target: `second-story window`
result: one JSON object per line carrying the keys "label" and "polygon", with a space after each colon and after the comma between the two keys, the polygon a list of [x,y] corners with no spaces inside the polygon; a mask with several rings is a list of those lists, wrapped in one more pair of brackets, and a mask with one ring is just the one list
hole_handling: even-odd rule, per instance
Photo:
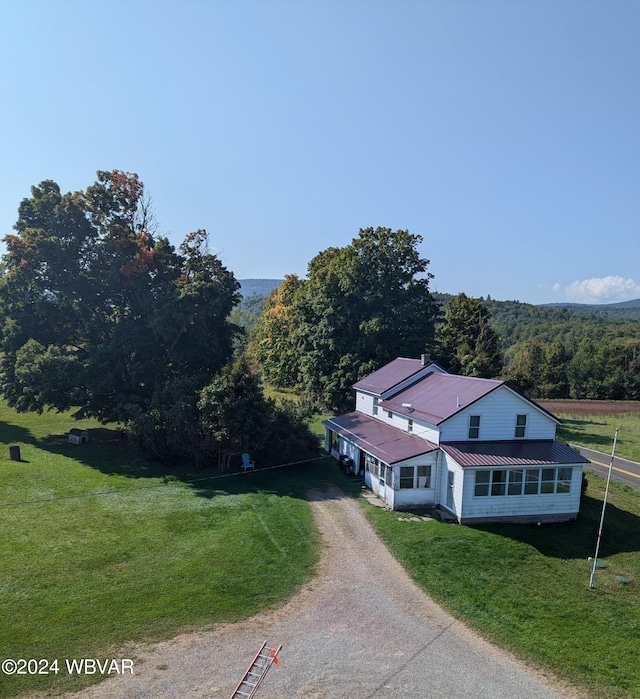
{"label": "second-story window", "polygon": [[378,413],[378,402],[380,400],[376,397],[374,397],[373,402],[373,414],[375,417]]}
{"label": "second-story window", "polygon": [[409,433],[413,433],[413,420],[408,418],[407,429]]}
{"label": "second-story window", "polygon": [[470,415],[469,418],[469,422],[468,439],[479,439],[480,421],[480,415]]}
{"label": "second-story window", "polygon": [[516,416],[515,438],[524,438],[526,431],[527,414],[520,414]]}

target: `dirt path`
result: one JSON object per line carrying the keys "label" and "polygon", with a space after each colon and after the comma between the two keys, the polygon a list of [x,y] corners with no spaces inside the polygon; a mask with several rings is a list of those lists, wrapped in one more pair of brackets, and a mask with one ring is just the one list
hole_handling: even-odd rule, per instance
{"label": "dirt path", "polygon": [[130,651],[122,657],[135,657],[135,675],[118,676],[74,695],[67,695],[68,699],[99,699],[228,698],[263,640],[272,645],[283,644],[281,667],[272,667],[255,699],[427,699],[556,699],[581,696],[568,690],[554,690],[543,675],[526,670],[519,663],[476,636],[444,612],[413,584],[399,564],[392,558],[366,520],[357,503],[337,492],[316,495],[311,502],[324,545],[318,576],[281,609],[235,624],[219,625],[209,632],[186,634],[166,642]]}

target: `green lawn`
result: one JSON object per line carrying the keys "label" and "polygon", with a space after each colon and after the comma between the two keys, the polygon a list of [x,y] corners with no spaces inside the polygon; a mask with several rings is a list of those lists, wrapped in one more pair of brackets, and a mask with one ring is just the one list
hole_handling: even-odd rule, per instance
{"label": "green lawn", "polygon": [[[476,527],[450,525],[437,522],[408,522],[399,520],[399,514],[366,505],[366,513],[399,561],[430,596],[487,638],[524,659],[547,668],[574,685],[585,688],[595,697],[640,697],[640,492],[612,483],[600,553],[607,567],[597,572],[595,590],[588,590],[590,570],[587,558],[594,553],[605,482],[590,473],[588,490],[577,522],[560,525],[499,525]],[[617,577],[624,577],[632,581],[625,584]]]}
{"label": "green lawn", "polygon": [[[134,457],[116,431],[88,422],[78,425],[66,415],[17,415],[0,403],[0,640],[5,658],[37,658],[112,657],[126,642],[168,638],[185,629],[243,618],[266,606],[281,605],[315,570],[319,543],[305,495],[308,489],[337,480],[346,491],[353,487],[330,459],[286,469],[216,479],[203,472],[170,473]],[[438,602],[493,641],[602,698],[640,696],[640,492],[613,482],[600,552],[608,567],[597,572],[596,589],[590,592],[588,556],[593,555],[605,482],[592,474],[578,522],[563,525],[470,527],[398,520],[399,514],[364,505],[373,524],[416,581]],[[54,692],[78,688],[87,677],[62,674],[55,676],[0,676],[0,697],[38,689]],[[68,444],[64,434],[72,425],[90,428],[91,443],[78,447]],[[9,461],[9,445],[20,445],[22,462]]]}
{"label": "green lawn", "polygon": [[[0,559],[2,563],[0,606],[0,643],[4,658],[106,658],[125,642],[169,638],[183,629],[244,618],[267,606],[281,605],[314,571],[318,555],[318,539],[304,494],[310,486],[326,483],[328,473],[335,472],[335,461],[320,461],[296,468],[212,479],[204,472],[171,474],[134,456],[118,433],[90,421],[78,424],[66,415],[20,415],[0,404]],[[56,691],[78,688],[80,680],[62,671],[57,675],[0,676],[0,697],[37,689]],[[73,425],[90,428],[90,444],[76,446],[68,444],[65,434]],[[22,461],[9,461],[9,445],[20,445]]]}

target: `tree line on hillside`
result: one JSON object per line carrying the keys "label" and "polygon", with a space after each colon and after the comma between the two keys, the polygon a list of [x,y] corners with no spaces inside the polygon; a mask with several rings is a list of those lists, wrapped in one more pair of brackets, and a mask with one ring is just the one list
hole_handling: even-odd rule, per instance
{"label": "tree line on hillside", "polygon": [[[463,294],[454,295],[431,293],[434,327],[422,335],[423,349],[449,371],[461,374],[504,379],[517,390],[532,398],[560,398],[618,400],[640,400],[640,325],[637,321],[594,314],[580,314],[562,308],[470,298]],[[300,310],[302,295],[297,295],[307,284],[293,275],[269,296],[262,299],[262,313],[258,314],[259,304],[253,300],[249,349],[262,368],[268,381],[278,386],[294,387],[312,392],[313,385],[307,376],[299,353],[305,352],[305,343],[300,341]],[[358,371],[354,372],[337,385],[329,403],[342,409],[348,407],[351,397],[349,382]],[[339,303],[321,301],[332,315],[353,317],[348,296],[338,298]],[[385,354],[380,348],[372,364],[378,366],[392,358],[397,346]],[[354,326],[351,333],[357,336],[359,329]],[[405,356],[418,356],[406,351]]]}
{"label": "tree line on hillside", "polygon": [[0,314],[3,322],[0,343],[0,389],[10,405],[21,411],[73,410],[76,417],[88,417],[124,425],[133,443],[148,455],[163,461],[228,466],[231,456],[249,450],[255,458],[275,463],[312,452],[318,446],[305,425],[264,397],[259,380],[242,357],[234,357],[234,344],[241,330],[230,321],[230,312],[240,301],[238,281],[209,250],[207,234],[202,229],[188,235],[178,249],[156,233],[152,212],[137,174],[99,171],[96,182],[84,191],[63,194],[53,180],[42,181],[20,204],[14,233],[5,237],[7,250],[0,280]]}

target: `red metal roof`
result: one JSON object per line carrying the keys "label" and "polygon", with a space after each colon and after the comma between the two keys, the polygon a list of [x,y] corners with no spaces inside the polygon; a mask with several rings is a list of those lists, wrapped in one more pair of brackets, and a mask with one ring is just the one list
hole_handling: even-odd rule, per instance
{"label": "red metal roof", "polygon": [[526,466],[533,466],[581,464],[590,463],[587,459],[566,444],[555,440],[534,440],[528,441],[509,440],[505,441],[482,441],[441,443],[440,448],[450,456],[459,464],[464,467]]}
{"label": "red metal roof", "polygon": [[359,412],[354,412],[332,418],[323,422],[329,429],[346,438],[361,449],[389,465],[436,450],[436,445],[428,441],[390,426],[376,419]]}
{"label": "red metal roof", "polygon": [[502,381],[449,374],[432,373],[413,385],[390,398],[381,402],[380,406],[385,409],[411,416],[434,425],[439,424],[460,410],[468,406],[502,385]]}
{"label": "red metal roof", "polygon": [[399,357],[370,374],[354,384],[354,388],[380,395],[391,389],[404,381],[424,368],[420,359],[415,359]]}

